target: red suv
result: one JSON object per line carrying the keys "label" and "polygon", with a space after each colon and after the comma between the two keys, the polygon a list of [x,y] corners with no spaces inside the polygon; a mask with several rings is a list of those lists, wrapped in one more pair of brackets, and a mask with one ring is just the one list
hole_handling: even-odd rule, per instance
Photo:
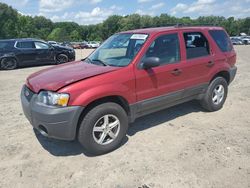
{"label": "red suv", "polygon": [[57,66],[37,72],[28,77],[26,84],[23,88],[21,94],[22,107],[26,116],[35,129],[39,130],[42,135],[59,139],[70,140],[77,138],[82,145],[90,152],[96,154],[102,154],[113,150],[119,146],[126,134],[130,122],[141,116],[178,104],[195,99],[199,101],[206,110],[213,111],[221,109],[226,99],[229,85],[235,76],[237,68],[235,67],[236,55],[227,33],[220,27],[164,27],[156,28],[141,29],[123,32],[113,35],[84,60]]}

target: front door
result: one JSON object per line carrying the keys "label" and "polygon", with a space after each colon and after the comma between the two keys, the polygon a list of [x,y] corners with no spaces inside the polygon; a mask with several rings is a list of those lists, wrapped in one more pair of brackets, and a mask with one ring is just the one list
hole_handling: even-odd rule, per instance
{"label": "front door", "polygon": [[43,42],[39,41],[35,41],[34,43],[36,50],[36,58],[37,64],[49,64],[54,63],[54,57],[53,48],[52,48],[47,44]]}
{"label": "front door", "polygon": [[137,101],[138,106],[137,113],[140,114],[144,114],[149,113],[158,109],[165,108],[166,104],[173,103],[181,98],[182,94],[181,91],[183,88],[183,79],[182,66],[184,62],[181,57],[180,42],[180,35],[177,31],[173,33],[169,33],[161,34],[155,36],[153,41],[150,45],[145,51],[144,55],[140,61],[139,64],[146,58],[151,57],[158,57],[160,60],[160,66],[148,69],[140,68],[140,64],[135,66],[136,85]]}

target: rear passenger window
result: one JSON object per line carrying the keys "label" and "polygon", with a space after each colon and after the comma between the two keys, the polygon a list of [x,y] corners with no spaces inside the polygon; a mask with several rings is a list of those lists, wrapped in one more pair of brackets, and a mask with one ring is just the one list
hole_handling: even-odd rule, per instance
{"label": "rear passenger window", "polygon": [[198,32],[188,32],[183,34],[184,36],[185,43],[186,49],[186,53],[187,59],[189,59],[201,57],[209,55],[209,46],[208,41],[204,35],[202,33]]}
{"label": "rear passenger window", "polygon": [[16,45],[17,48],[21,48],[25,49],[29,48],[27,49],[31,48],[35,48],[34,44],[32,44],[34,43],[30,41],[27,41],[23,42],[18,42]]}
{"label": "rear passenger window", "polygon": [[180,55],[179,42],[178,35],[176,34],[167,34],[169,35],[164,35],[157,38],[151,45],[144,56],[144,58],[149,57],[157,57],[160,59],[160,63],[163,64],[171,64],[180,61]]}
{"label": "rear passenger window", "polygon": [[210,30],[209,32],[215,42],[222,52],[227,52],[231,51],[233,47],[232,46],[231,42],[229,38],[225,32],[226,31],[220,30]]}

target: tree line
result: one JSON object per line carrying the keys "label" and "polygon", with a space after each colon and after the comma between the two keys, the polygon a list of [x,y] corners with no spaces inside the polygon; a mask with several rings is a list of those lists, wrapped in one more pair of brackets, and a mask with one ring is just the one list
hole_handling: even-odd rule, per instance
{"label": "tree line", "polygon": [[80,25],[74,22],[54,22],[42,16],[37,16],[33,17],[21,14],[16,10],[4,3],[0,3],[0,39],[19,38],[37,38],[45,40],[54,40],[59,42],[66,41],[87,41],[91,40],[100,41],[104,40],[116,32],[134,29],[152,27],[167,26],[180,23],[184,25],[215,25],[224,27],[230,35],[238,35],[242,32],[250,35],[250,17],[240,19],[236,19],[233,17],[226,18],[221,16],[202,16],[192,20],[190,17],[185,17],[179,18],[166,14],[162,14],[158,16],[153,16],[134,14],[125,16],[113,15],[109,17],[101,23],[93,25]]}

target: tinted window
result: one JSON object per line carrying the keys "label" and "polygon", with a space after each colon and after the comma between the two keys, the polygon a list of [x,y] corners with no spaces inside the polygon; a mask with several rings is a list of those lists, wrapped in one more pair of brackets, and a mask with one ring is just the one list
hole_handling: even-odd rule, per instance
{"label": "tinted window", "polygon": [[0,41],[0,50],[3,49],[11,49],[14,45],[15,42],[13,41]]}
{"label": "tinted window", "polygon": [[190,32],[188,33],[183,33],[184,37],[186,49],[186,53],[187,59],[189,59],[201,57],[209,55],[209,45],[207,40],[203,34],[199,32]]}
{"label": "tinted window", "polygon": [[227,52],[232,50],[232,45],[229,38],[225,32],[226,31],[220,30],[212,30],[208,32],[210,33],[210,34],[222,52]]}
{"label": "tinted window", "polygon": [[49,49],[49,45],[46,44],[41,42],[34,42],[35,44],[36,49]]}
{"label": "tinted window", "polygon": [[158,57],[160,60],[161,64],[169,64],[177,62],[180,60],[180,55],[179,42],[178,35],[176,34],[167,34],[169,35],[164,35],[157,38],[151,45],[144,56],[144,58],[149,57]]}
{"label": "tinted window", "polygon": [[34,48],[33,42],[29,41],[24,41],[26,42],[18,42],[16,46],[18,48]]}

